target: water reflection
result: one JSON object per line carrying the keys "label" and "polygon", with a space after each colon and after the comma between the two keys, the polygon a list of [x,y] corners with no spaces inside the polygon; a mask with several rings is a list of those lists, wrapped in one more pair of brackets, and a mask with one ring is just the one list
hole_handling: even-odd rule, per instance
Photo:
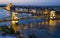
{"label": "water reflection", "polygon": [[10,16],[10,11],[7,11],[7,15]]}
{"label": "water reflection", "polygon": [[57,24],[57,20],[50,20],[49,23],[49,25],[53,26]]}
{"label": "water reflection", "polygon": [[11,24],[11,22],[0,22],[0,26],[4,26],[5,25],[10,26]]}
{"label": "water reflection", "polygon": [[54,30],[55,30],[57,25],[58,25],[59,22],[60,24],[59,20],[51,20],[49,21],[50,29],[49,27],[50,31],[50,32],[54,32]]}
{"label": "water reflection", "polygon": [[[56,27],[59,24],[60,25],[60,20],[49,20],[49,21],[42,22],[38,19],[40,22],[35,21],[35,19],[30,19],[26,21],[26,20],[24,21],[24,20],[18,20],[15,17],[19,18],[16,15],[13,14],[12,16],[12,21],[11,22],[0,22],[0,25],[4,24],[3,25],[6,24],[6,25],[11,25],[14,29],[16,33],[16,31],[20,31],[21,34],[27,35],[27,34],[31,34],[32,32],[35,32],[36,33],[35,31],[38,31],[39,34],[42,30],[41,29],[45,29],[44,31],[46,31],[47,28],[50,33],[53,33],[56,30]],[[7,12],[7,15],[10,16],[10,12]],[[19,23],[23,23],[23,24],[19,24]],[[30,20],[31,22],[28,21]],[[21,21],[19,22],[19,21]],[[16,20],[17,20],[17,21]],[[31,20],[32,20],[32,21]],[[32,23],[31,23],[32,22]],[[28,24],[27,23],[28,23]],[[29,24],[30,23],[30,24]],[[40,30],[40,31],[39,31]]]}
{"label": "water reflection", "polygon": [[[21,24],[13,26],[14,25],[12,25],[15,30],[16,31],[20,31],[21,34],[28,31],[28,30],[32,31],[33,30],[37,30],[41,28],[44,29],[50,29],[48,31],[51,33],[53,33],[56,28],[56,27],[60,22],[60,20],[49,20],[49,24],[47,20],[46,23],[44,22],[37,23],[25,24]],[[44,28],[44,26],[45,26],[45,27]],[[48,28],[48,26],[49,26],[49,27]]]}

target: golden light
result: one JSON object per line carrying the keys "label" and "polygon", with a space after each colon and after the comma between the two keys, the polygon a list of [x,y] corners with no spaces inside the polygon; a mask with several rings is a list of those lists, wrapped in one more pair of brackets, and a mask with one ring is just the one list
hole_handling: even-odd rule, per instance
{"label": "golden light", "polygon": [[45,11],[44,14],[48,14],[48,11]]}
{"label": "golden light", "polygon": [[50,20],[49,23],[50,26],[55,26],[57,21],[55,20]]}
{"label": "golden light", "polygon": [[18,14],[16,12],[12,12],[12,20],[18,20],[18,17],[16,15]]}
{"label": "golden light", "polygon": [[55,12],[56,11],[51,11],[50,13],[50,17],[51,19],[56,18],[55,15],[56,17]]}
{"label": "golden light", "polygon": [[18,14],[16,12],[12,12],[12,23],[14,26],[17,22],[18,24],[18,17],[16,15]]}
{"label": "golden light", "polygon": [[6,10],[10,11],[10,6],[8,6],[7,5]]}
{"label": "golden light", "polygon": [[19,21],[12,21],[12,23],[17,23]]}
{"label": "golden light", "polygon": [[10,4],[6,6],[6,10],[10,11],[12,6],[12,3],[10,3]]}
{"label": "golden light", "polygon": [[44,14],[48,14],[48,9],[45,9]]}
{"label": "golden light", "polygon": [[36,13],[36,10],[34,9],[31,11],[34,13]]}
{"label": "golden light", "polygon": [[53,19],[53,17],[49,17],[52,19]]}

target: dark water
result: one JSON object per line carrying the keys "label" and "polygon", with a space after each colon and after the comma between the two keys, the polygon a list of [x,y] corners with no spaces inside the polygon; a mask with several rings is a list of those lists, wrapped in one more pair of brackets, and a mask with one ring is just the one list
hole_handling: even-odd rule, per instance
{"label": "dark water", "polygon": [[[40,19],[28,19],[28,20],[19,20],[18,24],[19,23],[19,25],[16,26],[12,25],[12,27],[14,28],[15,31],[20,31],[21,34],[24,36],[26,36],[27,37],[27,36],[32,34],[36,35],[37,37],[39,37],[39,38],[60,38],[60,20],[49,20],[49,22],[47,21],[44,22],[43,20]],[[10,13],[6,13],[6,9],[5,12],[4,11],[0,11],[0,14],[2,14],[2,15],[0,15],[1,17],[0,18],[6,17],[10,15]],[[6,25],[8,26],[11,25],[11,22],[0,22],[0,25]],[[0,37],[5,38],[1,36]],[[3,14],[3,12],[5,13]],[[42,23],[41,21],[43,21]],[[39,22],[37,23],[37,22]],[[29,24],[29,23],[31,23]],[[5,15],[5,16],[4,16]],[[37,21],[36,21],[37,20]],[[35,23],[36,22],[36,23]],[[28,24],[27,23],[28,23]],[[9,36],[8,36],[9,37]]]}
{"label": "dark water", "polygon": [[7,36],[0,36],[0,38],[16,38],[18,37]]}

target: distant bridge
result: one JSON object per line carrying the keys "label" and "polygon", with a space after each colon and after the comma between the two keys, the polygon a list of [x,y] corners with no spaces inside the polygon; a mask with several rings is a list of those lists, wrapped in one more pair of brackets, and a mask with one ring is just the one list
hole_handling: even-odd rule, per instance
{"label": "distant bridge", "polygon": [[[31,16],[33,17],[27,17],[23,18],[25,17],[18,18],[18,20],[23,20],[32,19],[41,18],[47,20],[49,18],[45,18],[42,16],[35,16],[37,17]],[[12,16],[7,16],[9,17],[4,17],[0,19],[0,22],[4,22],[13,21],[18,21],[16,20],[12,20]]]}

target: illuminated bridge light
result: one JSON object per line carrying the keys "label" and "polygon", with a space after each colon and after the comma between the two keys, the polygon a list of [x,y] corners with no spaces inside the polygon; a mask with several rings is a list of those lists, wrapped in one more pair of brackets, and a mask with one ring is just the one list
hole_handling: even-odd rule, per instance
{"label": "illuminated bridge light", "polygon": [[18,17],[16,15],[18,14],[16,12],[12,12],[12,24],[16,25],[14,24],[18,23]]}
{"label": "illuminated bridge light", "polygon": [[36,13],[36,10],[34,9],[31,10],[33,11],[31,12]]}
{"label": "illuminated bridge light", "polygon": [[55,18],[56,14],[55,16],[55,11],[51,11],[50,13],[50,17],[51,19]]}
{"label": "illuminated bridge light", "polygon": [[48,14],[48,10],[46,9],[45,8],[44,14]]}
{"label": "illuminated bridge light", "polygon": [[10,4],[6,6],[6,10],[10,11],[12,6],[12,3],[10,3]]}

